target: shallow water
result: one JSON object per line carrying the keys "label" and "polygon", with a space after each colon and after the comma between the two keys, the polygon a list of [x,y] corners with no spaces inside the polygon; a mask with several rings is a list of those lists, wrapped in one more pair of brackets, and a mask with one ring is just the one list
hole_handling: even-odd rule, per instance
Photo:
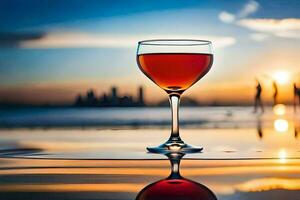
{"label": "shallow water", "polygon": [[[119,128],[129,127],[130,128],[160,127],[169,127],[171,118],[170,113],[170,109],[166,107],[164,108],[137,108],[131,107],[133,108],[27,108],[5,109],[0,109],[0,127],[4,128],[27,127],[44,127],[48,128],[59,127],[78,127]],[[181,126],[195,128],[242,127],[254,127],[258,123],[263,123],[264,126],[270,126],[274,117],[273,109],[270,107],[266,107],[266,111],[262,116],[261,113],[253,114],[253,107],[182,107],[180,110],[180,122]],[[295,116],[292,107],[286,106],[284,118],[288,120],[292,120],[296,117],[299,121],[299,116]]]}
{"label": "shallow water", "polygon": [[[13,199],[114,199],[134,199],[141,190],[149,184],[168,177],[170,173],[170,163],[164,155],[146,153],[145,147],[158,145],[168,138],[169,132],[168,127],[154,126],[140,127],[129,126],[99,127],[87,126],[83,128],[54,126],[41,128],[5,128],[0,130],[0,199],[6,200]],[[180,172],[182,176],[206,186],[221,200],[276,199],[298,199],[300,195],[300,162],[299,115],[291,112],[290,108],[283,114],[273,113],[270,108],[264,115],[253,115],[250,108],[239,112],[235,110],[229,115],[225,109],[213,112],[224,114],[217,114],[208,121],[209,116],[203,115],[208,122],[203,124],[190,124],[182,127],[181,136],[188,143],[204,147],[203,153],[186,155],[181,162]],[[198,118],[193,115],[191,119]],[[188,111],[191,115],[193,111]]]}

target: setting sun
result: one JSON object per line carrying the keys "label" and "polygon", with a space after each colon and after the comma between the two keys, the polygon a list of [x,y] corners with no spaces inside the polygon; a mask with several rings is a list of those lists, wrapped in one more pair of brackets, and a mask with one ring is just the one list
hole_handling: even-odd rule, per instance
{"label": "setting sun", "polygon": [[286,84],[289,80],[289,74],[285,71],[278,71],[273,75],[273,79],[280,84]]}

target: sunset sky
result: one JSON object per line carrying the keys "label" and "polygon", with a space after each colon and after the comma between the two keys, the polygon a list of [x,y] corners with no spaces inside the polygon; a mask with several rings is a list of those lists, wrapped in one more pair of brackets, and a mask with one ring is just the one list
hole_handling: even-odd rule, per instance
{"label": "sunset sky", "polygon": [[162,98],[166,98],[164,92],[156,86],[141,73],[136,64],[136,48],[138,40],[164,38],[182,38],[207,39],[213,41],[215,61],[211,70],[205,77],[193,86],[184,94],[204,102],[248,102],[252,100],[255,92],[255,76],[261,81],[263,88],[263,96],[265,101],[270,101],[272,93],[271,77],[276,78],[279,84],[279,97],[281,101],[292,100],[292,83],[297,81],[300,85],[300,11],[300,2],[296,0],[226,1],[210,0],[206,1],[192,0],[187,1],[177,0],[151,1],[107,1],[29,0],[25,1],[19,0],[1,0],[0,5],[0,102],[14,102],[39,104],[72,102],[76,94],[83,93],[88,89],[93,88],[99,96],[103,92],[108,92],[111,86],[116,85],[119,89],[121,94],[135,94],[139,85],[145,86],[147,102],[158,101],[157,94]]}

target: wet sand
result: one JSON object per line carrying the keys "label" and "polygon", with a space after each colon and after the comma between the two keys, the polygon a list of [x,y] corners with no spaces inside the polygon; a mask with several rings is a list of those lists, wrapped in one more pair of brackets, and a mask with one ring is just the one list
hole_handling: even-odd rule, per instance
{"label": "wet sand", "polygon": [[[2,158],[0,161],[1,165],[0,172],[0,199],[113,199],[134,199],[138,192],[148,184],[164,178],[168,176],[170,172],[169,167],[169,161],[165,160],[68,160]],[[272,160],[182,160],[181,169],[182,176],[189,179],[203,184],[209,188],[217,195],[218,199],[249,199],[255,197],[255,199],[262,199],[271,198],[276,200],[284,197],[296,199],[300,193],[300,160],[288,160],[284,163],[274,159]]]}

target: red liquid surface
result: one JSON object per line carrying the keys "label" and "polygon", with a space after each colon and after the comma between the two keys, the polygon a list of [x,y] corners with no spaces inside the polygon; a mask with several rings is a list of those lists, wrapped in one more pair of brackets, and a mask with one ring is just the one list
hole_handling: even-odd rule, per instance
{"label": "red liquid surface", "polygon": [[138,58],[137,58],[140,69],[153,81],[162,88],[168,92],[183,92],[201,78],[208,72],[211,67],[213,60],[213,54],[180,53],[154,53],[152,54],[144,54],[138,55]]}
{"label": "red liquid surface", "polygon": [[171,180],[162,180],[155,183],[149,185],[142,190],[138,195],[136,199],[137,200],[217,200],[216,196],[208,188],[203,185],[196,183],[196,182],[185,179],[173,179]]}

